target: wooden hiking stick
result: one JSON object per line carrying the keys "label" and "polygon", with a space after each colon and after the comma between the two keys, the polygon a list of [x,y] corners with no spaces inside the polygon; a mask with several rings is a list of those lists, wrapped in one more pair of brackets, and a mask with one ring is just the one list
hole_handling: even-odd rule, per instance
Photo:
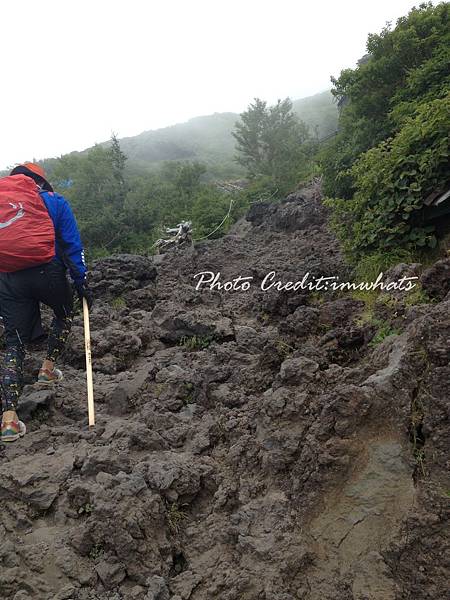
{"label": "wooden hiking stick", "polygon": [[87,376],[88,406],[88,415],[89,427],[93,427],[95,423],[94,398],[93,387],[92,359],[91,352],[90,320],[89,322],[89,307],[86,298],[83,298],[84,333],[85,337],[86,370]]}

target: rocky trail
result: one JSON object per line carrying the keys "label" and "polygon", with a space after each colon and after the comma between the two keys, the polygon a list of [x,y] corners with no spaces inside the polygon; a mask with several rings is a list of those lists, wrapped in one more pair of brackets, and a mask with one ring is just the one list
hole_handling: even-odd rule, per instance
{"label": "rocky trail", "polygon": [[[417,273],[431,302],[416,304],[407,293],[381,294],[373,308],[376,319],[367,317],[367,305],[347,293],[261,290],[259,284],[270,270],[282,281],[298,281],[306,272],[348,280],[351,275],[327,226],[327,213],[311,190],[304,190],[275,205],[258,204],[222,239],[198,244],[195,248],[152,258],[124,255],[100,260],[93,266],[92,287],[98,299],[91,316],[97,420],[95,430],[88,431],[82,320],[77,316],[62,367],[66,378],[56,389],[43,389],[34,384],[44,349],[31,352],[26,365],[27,385],[19,412],[30,431],[22,441],[0,448],[0,599],[22,600],[443,600],[449,598],[450,552],[449,531],[450,259],[441,259],[430,267],[399,265],[392,274]],[[195,273],[219,272],[222,283],[240,276],[253,278],[249,291],[196,289]],[[378,322],[386,323],[395,334],[376,339]]]}

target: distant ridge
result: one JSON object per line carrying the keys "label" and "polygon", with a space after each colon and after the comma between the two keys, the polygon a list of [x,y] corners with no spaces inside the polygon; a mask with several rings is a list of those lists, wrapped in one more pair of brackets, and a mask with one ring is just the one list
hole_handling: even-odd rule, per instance
{"label": "distant ridge", "polygon": [[[235,141],[231,133],[240,114],[231,112],[222,112],[204,116],[198,116],[190,119],[186,122],[176,124],[160,129],[145,131],[135,136],[120,138],[121,148],[128,157],[127,168],[130,172],[136,173],[155,170],[162,162],[176,160],[196,160],[207,164],[210,178],[221,177],[240,176],[244,173],[235,161]],[[338,117],[337,106],[330,91],[325,91],[320,93],[293,101],[293,108],[300,118],[310,127],[313,134],[317,133],[320,138],[325,137],[336,130]],[[43,159],[43,163],[50,171],[55,159]],[[110,142],[106,141],[100,145],[105,145]]]}
{"label": "distant ridge", "polygon": [[[152,168],[162,161],[190,159],[206,163],[212,171],[235,171],[238,175],[239,169],[233,159],[235,152],[235,141],[231,134],[239,117],[239,113],[225,112],[191,118],[186,122],[155,130],[145,131],[135,136],[120,139],[121,148],[129,158],[129,163],[135,168]],[[316,132],[322,138],[336,130],[338,114],[336,105],[330,90],[315,95],[293,101],[293,107],[298,116],[310,126],[312,133]]]}

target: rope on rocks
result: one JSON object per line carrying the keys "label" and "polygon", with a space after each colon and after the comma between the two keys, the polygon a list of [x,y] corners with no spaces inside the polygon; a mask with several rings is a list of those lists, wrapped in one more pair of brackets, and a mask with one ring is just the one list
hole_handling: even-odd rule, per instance
{"label": "rope on rocks", "polygon": [[[192,241],[195,242],[203,240],[208,238],[218,231],[230,216],[231,212],[235,199],[232,197],[230,200],[229,208],[227,213],[219,225],[216,227],[208,234],[199,238],[193,238]],[[269,200],[275,196],[278,192],[278,188],[268,197],[263,200]],[[249,204],[253,204],[261,201],[264,199],[259,199]],[[158,243],[159,240],[153,244],[152,247],[153,249]]]}
{"label": "rope on rocks", "polygon": [[234,201],[234,198],[231,198],[230,203],[229,209],[223,220],[221,222],[216,228],[207,235],[200,238],[196,238],[192,240],[194,241],[200,241],[208,238],[221,228],[220,227],[225,223],[225,222],[230,215]]}

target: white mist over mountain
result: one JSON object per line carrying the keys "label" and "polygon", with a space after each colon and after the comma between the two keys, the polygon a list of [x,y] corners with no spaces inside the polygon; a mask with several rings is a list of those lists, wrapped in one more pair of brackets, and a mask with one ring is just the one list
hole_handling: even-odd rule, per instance
{"label": "white mist over mountain", "polygon": [[241,112],[255,96],[274,103],[278,98],[307,96],[330,87],[330,75],[338,75],[341,69],[353,66],[364,53],[368,33],[378,33],[389,19],[394,21],[412,8],[414,0],[380,0],[376,3],[351,0],[308,2],[293,0],[264,1],[258,0],[215,2],[208,0],[169,0],[87,1],[25,0],[20,3],[3,3],[2,8],[2,32],[0,50],[4,61],[0,129],[0,168],[22,161],[58,155],[74,150],[79,150],[108,139],[113,131],[122,137],[184,121],[194,116],[227,111]]}

